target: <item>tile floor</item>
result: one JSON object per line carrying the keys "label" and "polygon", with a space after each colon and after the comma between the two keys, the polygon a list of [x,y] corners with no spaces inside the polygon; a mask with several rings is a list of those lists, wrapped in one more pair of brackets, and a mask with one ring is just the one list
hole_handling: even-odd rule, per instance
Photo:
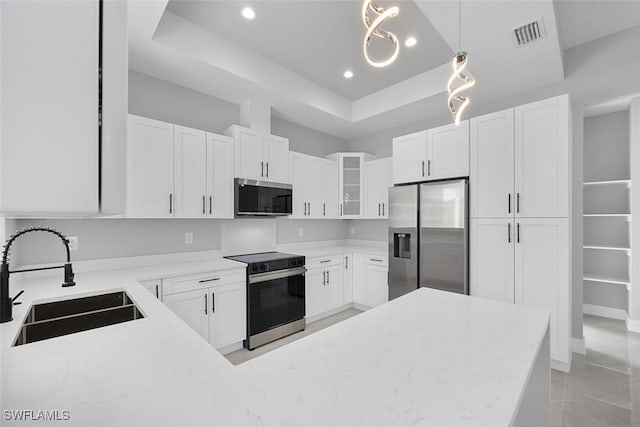
{"label": "tile floor", "polygon": [[552,370],[551,381],[551,427],[640,427],[640,334],[627,332],[624,321],[615,320],[585,315],[584,320],[584,334],[588,353],[584,356],[573,353],[571,374],[566,374]]}
{"label": "tile floor", "polygon": [[308,335],[361,313],[362,311],[352,308],[309,324],[305,330],[276,341],[265,345],[250,351],[244,348],[226,355],[227,359],[235,365],[239,364],[254,358],[279,347]]}
{"label": "tile floor", "polygon": [[[640,334],[627,332],[624,322],[616,320],[584,315],[584,331],[587,347],[587,354],[583,356],[574,353],[571,374],[566,374],[552,369],[551,382],[551,427],[640,427]],[[234,365],[239,364],[286,344],[358,314],[360,310],[350,309],[310,324],[306,330],[251,351],[244,349],[231,353],[226,356]]]}

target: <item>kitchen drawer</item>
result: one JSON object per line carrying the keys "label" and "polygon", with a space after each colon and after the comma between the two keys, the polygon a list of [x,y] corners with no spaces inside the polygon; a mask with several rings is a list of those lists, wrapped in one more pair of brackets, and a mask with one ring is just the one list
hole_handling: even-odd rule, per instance
{"label": "kitchen drawer", "polygon": [[375,255],[369,254],[364,254],[364,262],[365,264],[381,266],[386,267],[388,267],[388,257],[386,256]]}
{"label": "kitchen drawer", "polygon": [[305,266],[309,270],[319,268],[325,268],[331,266],[344,264],[344,254],[340,253],[322,257],[307,258]]}
{"label": "kitchen drawer", "polygon": [[163,279],[162,287],[164,295],[168,295],[183,292],[237,283],[246,283],[246,269],[235,269],[218,272],[214,272],[203,274],[190,275]]}

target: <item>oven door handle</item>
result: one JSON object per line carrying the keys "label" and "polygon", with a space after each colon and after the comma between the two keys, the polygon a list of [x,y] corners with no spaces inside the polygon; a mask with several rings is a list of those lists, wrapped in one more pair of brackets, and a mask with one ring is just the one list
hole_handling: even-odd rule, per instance
{"label": "oven door handle", "polygon": [[248,283],[251,284],[259,283],[277,279],[285,278],[300,275],[304,275],[306,271],[307,271],[305,267],[300,267],[296,268],[290,269],[249,275],[248,279]]}

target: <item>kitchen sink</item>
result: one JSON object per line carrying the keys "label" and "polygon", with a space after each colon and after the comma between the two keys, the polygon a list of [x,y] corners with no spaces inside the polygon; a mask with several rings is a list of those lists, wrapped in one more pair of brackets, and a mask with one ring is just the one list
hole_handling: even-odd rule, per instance
{"label": "kitchen sink", "polygon": [[143,318],[145,317],[125,291],[119,291],[96,295],[32,305],[20,330],[14,346],[17,346],[61,336]]}

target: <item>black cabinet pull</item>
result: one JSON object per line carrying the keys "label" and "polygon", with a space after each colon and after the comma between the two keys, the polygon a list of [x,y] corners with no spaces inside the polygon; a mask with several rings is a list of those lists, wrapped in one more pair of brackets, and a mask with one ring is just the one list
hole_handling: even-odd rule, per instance
{"label": "black cabinet pull", "polygon": [[209,196],[209,214],[212,214],[212,196]]}
{"label": "black cabinet pull", "polygon": [[511,243],[511,223],[508,223],[508,243]]}
{"label": "black cabinet pull", "polygon": [[519,213],[520,213],[520,194],[518,191],[517,195],[516,206],[516,212]]}
{"label": "black cabinet pull", "polygon": [[199,283],[204,283],[220,280],[220,277],[216,277],[214,278],[199,280]]}
{"label": "black cabinet pull", "polygon": [[517,243],[520,243],[520,223],[517,223]]}
{"label": "black cabinet pull", "polygon": [[208,297],[205,293],[204,297],[205,305],[205,309],[204,311],[206,316],[208,313]]}
{"label": "black cabinet pull", "polygon": [[428,170],[428,176],[430,176],[431,166],[431,160],[428,160],[427,164]]}
{"label": "black cabinet pull", "polygon": [[345,256],[345,269],[348,269],[348,256]]}
{"label": "black cabinet pull", "polygon": [[425,162],[423,159],[422,164],[422,175],[424,178],[425,174]]}
{"label": "black cabinet pull", "polygon": [[169,196],[169,213],[172,214],[173,212],[173,206],[172,208],[173,202],[172,193],[170,193]]}
{"label": "black cabinet pull", "polygon": [[321,263],[326,263],[330,262],[330,258],[329,260],[323,260],[319,262]]}
{"label": "black cabinet pull", "polygon": [[326,274],[327,272],[327,285],[331,284],[330,283],[330,278],[329,273],[331,272],[327,271]]}
{"label": "black cabinet pull", "polygon": [[156,298],[159,298],[159,285],[157,284],[156,283],[155,288]]}
{"label": "black cabinet pull", "polygon": [[326,216],[326,203],[323,203],[323,216]]}
{"label": "black cabinet pull", "polygon": [[261,175],[259,176],[263,177],[264,175],[264,163],[262,160],[261,165]]}
{"label": "black cabinet pull", "polygon": [[203,195],[202,198],[202,212],[204,216],[206,213],[206,196]]}
{"label": "black cabinet pull", "polygon": [[310,216],[311,212],[310,205],[311,207],[311,203],[309,202],[308,202],[308,215]]}
{"label": "black cabinet pull", "polygon": [[343,206],[341,202],[340,207],[340,216],[343,216]]}
{"label": "black cabinet pull", "polygon": [[383,201],[382,206],[382,216],[386,215],[385,214],[385,204]]}
{"label": "black cabinet pull", "polygon": [[211,309],[212,313],[215,313],[215,294],[216,293],[212,292],[212,307]]}
{"label": "black cabinet pull", "polygon": [[269,162],[266,162],[266,177],[269,177]]}
{"label": "black cabinet pull", "polygon": [[378,216],[381,216],[381,205],[382,204],[378,203]]}
{"label": "black cabinet pull", "polygon": [[323,287],[326,283],[326,271],[323,271]]}
{"label": "black cabinet pull", "polygon": [[511,193],[508,193],[508,212],[510,215],[511,211]]}

